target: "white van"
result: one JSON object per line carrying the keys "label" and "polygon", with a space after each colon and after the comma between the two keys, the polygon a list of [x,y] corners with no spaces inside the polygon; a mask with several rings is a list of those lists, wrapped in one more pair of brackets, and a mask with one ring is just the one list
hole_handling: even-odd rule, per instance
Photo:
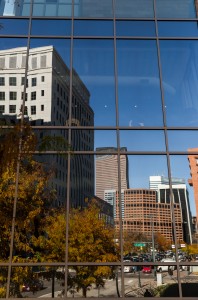
{"label": "white van", "polygon": [[[177,266],[172,266],[168,265],[170,266],[164,265],[160,266],[157,266],[157,271],[160,272],[168,271],[168,269],[174,270],[176,267]],[[166,262],[170,263],[171,262],[176,262],[176,260],[170,258],[167,258],[163,259],[160,261],[165,263]]]}

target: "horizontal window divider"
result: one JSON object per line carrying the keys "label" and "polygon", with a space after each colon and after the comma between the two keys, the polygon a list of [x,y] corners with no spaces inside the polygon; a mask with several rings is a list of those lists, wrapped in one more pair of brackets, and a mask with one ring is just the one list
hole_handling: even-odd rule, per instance
{"label": "horizontal window divider", "polygon": [[0,31],[0,38],[28,38],[28,33],[24,35],[12,34],[1,34],[1,29]]}
{"label": "horizontal window divider", "polygon": [[[169,298],[165,297],[155,297],[155,300],[166,300]],[[94,300],[98,299],[101,300],[102,297],[100,296],[101,297],[97,297],[93,296],[95,297],[86,297],[92,300],[94,299]],[[190,297],[186,297],[183,299],[188,300],[193,300],[197,298]],[[184,298],[176,297],[174,295],[174,299],[172,296],[172,299],[176,300],[180,300]],[[46,297],[43,299],[47,300],[51,300],[54,298],[50,297]],[[114,300],[118,298],[112,297],[108,297],[108,300]],[[136,299],[141,300],[145,300],[145,298],[143,297],[139,297],[137,298],[133,298]],[[127,297],[122,297],[122,300],[129,300],[129,296]],[[34,298],[28,297],[29,298],[24,298],[22,299],[35,300],[35,298]],[[20,298],[15,298],[13,297],[10,299],[14,300],[18,300]],[[77,297],[77,299],[81,299],[83,300],[86,298],[82,297]],[[6,298],[1,298],[1,300],[8,299]],[[71,296],[69,296],[69,297],[65,299],[68,299],[69,298],[69,300]],[[169,299],[171,299],[170,297]]]}
{"label": "horizontal window divider", "polygon": [[[193,151],[189,152],[185,151],[167,151],[169,152],[163,151],[141,151],[135,150],[137,151],[130,151],[124,152],[122,151],[108,152],[108,155],[117,155],[118,153],[122,155],[198,155],[198,151]],[[43,155],[48,155],[57,154],[61,155],[65,154],[80,155],[99,155],[97,154],[103,155],[107,155],[107,152],[103,151],[90,151],[70,150],[66,151],[62,150],[51,150],[49,151],[31,151],[28,153]]]}
{"label": "horizontal window divider", "polygon": [[[65,266],[66,264],[69,266],[106,266],[120,266],[121,264],[121,262],[120,261],[116,262],[79,262],[66,262],[68,263],[62,262],[33,262],[27,261],[29,262],[18,262],[4,263],[0,263],[0,267],[4,266],[5,267],[11,265],[14,267],[17,266],[54,266]],[[137,264],[139,263],[134,263]]]}
{"label": "horizontal window divider", "polygon": [[125,262],[123,261],[113,262],[66,262],[68,263],[62,262],[33,262],[27,261],[29,262],[18,262],[4,263],[0,262],[0,267],[6,267],[10,265],[12,265],[12,267],[25,266],[58,266],[58,267],[67,265],[70,266],[119,266],[123,265],[128,266],[143,266],[141,265],[148,266],[162,266],[173,266],[171,265],[177,266],[175,265],[184,266],[198,266],[198,262],[184,262],[186,261],[180,262],[174,261],[164,262],[160,261],[152,262]]}
{"label": "horizontal window divider", "polygon": [[156,18],[157,21],[168,21],[166,22],[171,21],[177,21],[175,22],[180,21],[187,21],[185,22],[192,21],[193,22],[198,21],[198,18]]}
{"label": "horizontal window divider", "polygon": [[50,39],[48,38],[55,39],[71,39],[71,36],[69,35],[70,36],[66,35],[64,36],[60,35],[62,36],[54,35],[50,35],[44,34],[46,35],[42,34],[44,35],[30,35],[30,38],[33,38],[42,39],[40,38],[45,39]]}

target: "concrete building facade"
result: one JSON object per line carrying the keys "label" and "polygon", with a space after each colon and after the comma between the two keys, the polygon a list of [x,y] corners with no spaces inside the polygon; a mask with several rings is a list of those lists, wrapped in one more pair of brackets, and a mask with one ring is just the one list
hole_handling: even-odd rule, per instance
{"label": "concrete building facade", "polygon": [[[56,50],[53,46],[32,48],[29,53],[27,79],[25,84],[25,78],[26,56],[27,48],[15,48],[0,51],[0,114],[18,119],[21,117],[21,107],[23,100],[25,96],[25,103],[24,116],[30,120],[32,125],[53,126],[68,126],[69,110],[68,106],[69,92],[69,75],[70,71]],[[94,195],[94,156],[78,157],[74,156],[71,162],[71,170],[70,175],[71,181],[70,194],[72,207],[81,207],[85,206],[85,198]],[[72,102],[75,108],[72,111],[72,125],[75,127],[80,125],[93,126],[94,122],[94,115],[89,103],[90,93],[74,70],[74,75],[75,79],[73,87],[73,95]],[[47,166],[54,170],[55,175],[52,181],[52,188],[56,190],[57,195],[57,199],[54,205],[59,206],[64,205],[66,200],[67,164],[67,158],[62,155],[50,155],[37,158],[49,165]],[[94,146],[94,140],[93,131],[86,131],[80,132],[73,129],[70,148],[74,150],[93,150]],[[60,136],[67,141],[68,139],[67,131],[63,131],[52,129],[47,131],[43,130],[35,131],[41,141],[46,136],[56,137]],[[24,86],[25,85],[26,94],[24,97]]]}

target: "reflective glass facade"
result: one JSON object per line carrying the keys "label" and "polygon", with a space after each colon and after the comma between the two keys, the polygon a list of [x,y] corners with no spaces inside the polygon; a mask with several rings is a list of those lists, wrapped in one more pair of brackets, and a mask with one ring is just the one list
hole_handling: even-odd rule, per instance
{"label": "reflective glass facade", "polygon": [[198,295],[198,233],[197,229],[198,207],[198,17],[198,0],[1,0],[0,5],[0,226],[0,298],[70,297],[143,298],[149,295],[156,298],[187,299]]}

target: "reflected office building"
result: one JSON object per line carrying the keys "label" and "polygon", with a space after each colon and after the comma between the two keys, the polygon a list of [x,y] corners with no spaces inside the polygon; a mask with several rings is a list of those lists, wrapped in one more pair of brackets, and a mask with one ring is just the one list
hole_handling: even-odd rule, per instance
{"label": "reflected office building", "polygon": [[[108,198],[107,194],[111,193],[111,197],[115,197],[113,196],[116,190],[118,190],[118,156],[111,153],[117,151],[117,148],[109,147],[103,147],[95,149],[98,153],[96,157],[96,196],[102,199]],[[126,147],[122,147],[120,150],[122,154],[120,157],[120,162],[121,186],[122,190],[129,188],[128,165],[128,156],[123,154],[127,151]]]}
{"label": "reflected office building", "polygon": [[[185,183],[185,180],[180,178],[171,178],[172,182],[173,199],[174,205],[178,203],[181,213],[182,222],[183,230],[183,239],[186,243],[191,244],[192,244],[192,235],[193,231],[192,218],[189,201],[189,195],[187,187]],[[165,204],[170,204],[170,190],[169,181],[167,177],[161,176],[151,176],[150,175],[149,180],[150,189],[154,190],[158,193],[157,194],[158,203]]]}
{"label": "reflected office building", "polygon": [[[24,116],[30,120],[32,125],[64,126],[68,127],[69,111],[69,75],[70,71],[56,50],[53,46],[45,46],[47,47],[32,48],[29,53],[27,80],[25,85],[25,76],[24,69],[26,65],[26,56],[27,48],[23,47],[4,50],[0,50],[0,113],[4,116],[21,119],[21,109],[24,93],[24,84],[26,91]],[[94,157],[87,155],[83,157],[72,156],[70,176],[71,180],[70,198],[72,207],[84,207],[86,197],[90,197],[94,195]],[[94,122],[94,115],[89,103],[90,93],[77,74],[73,69],[74,78],[72,103],[76,107],[72,111],[72,115],[71,122],[74,127],[84,124],[88,126],[93,126]],[[67,159],[64,155],[48,156],[43,155],[36,158],[48,165],[49,168],[54,170],[55,175],[52,181],[52,188],[56,190],[57,198],[54,206],[63,206],[66,200],[67,163]],[[85,131],[82,135],[77,131],[73,130],[72,134],[71,143],[68,147],[75,150],[78,144],[82,150],[93,150],[94,146],[94,140],[93,131]],[[63,138],[67,144],[68,136],[66,130],[54,130],[42,130],[36,133],[38,137],[38,142],[47,136]]]}
{"label": "reflected office building", "polygon": [[[190,172],[190,176],[192,177],[188,179],[188,182],[191,187],[193,187],[194,195],[195,204],[196,212],[196,219],[198,216],[198,155],[190,154],[192,151],[192,153],[198,151],[198,148],[190,148],[192,149],[188,149],[189,154],[188,157]],[[197,220],[196,222],[196,232],[197,230]]]}
{"label": "reflected office building", "polygon": [[[171,214],[171,207],[170,203],[161,203],[157,202],[157,191],[149,189],[128,189],[123,191],[124,207],[124,213],[122,217],[122,226],[125,232],[129,234],[132,233],[142,233],[146,236],[152,238],[152,231],[155,235],[160,234],[166,238],[170,243],[173,243],[173,226]],[[181,209],[179,203],[175,203],[174,207],[174,211],[176,226],[176,237],[178,241],[182,242],[184,239],[184,234],[182,226],[182,216]],[[119,195],[117,192],[116,203],[116,213],[115,222],[116,230],[120,231],[119,230],[120,226],[119,209]]]}

